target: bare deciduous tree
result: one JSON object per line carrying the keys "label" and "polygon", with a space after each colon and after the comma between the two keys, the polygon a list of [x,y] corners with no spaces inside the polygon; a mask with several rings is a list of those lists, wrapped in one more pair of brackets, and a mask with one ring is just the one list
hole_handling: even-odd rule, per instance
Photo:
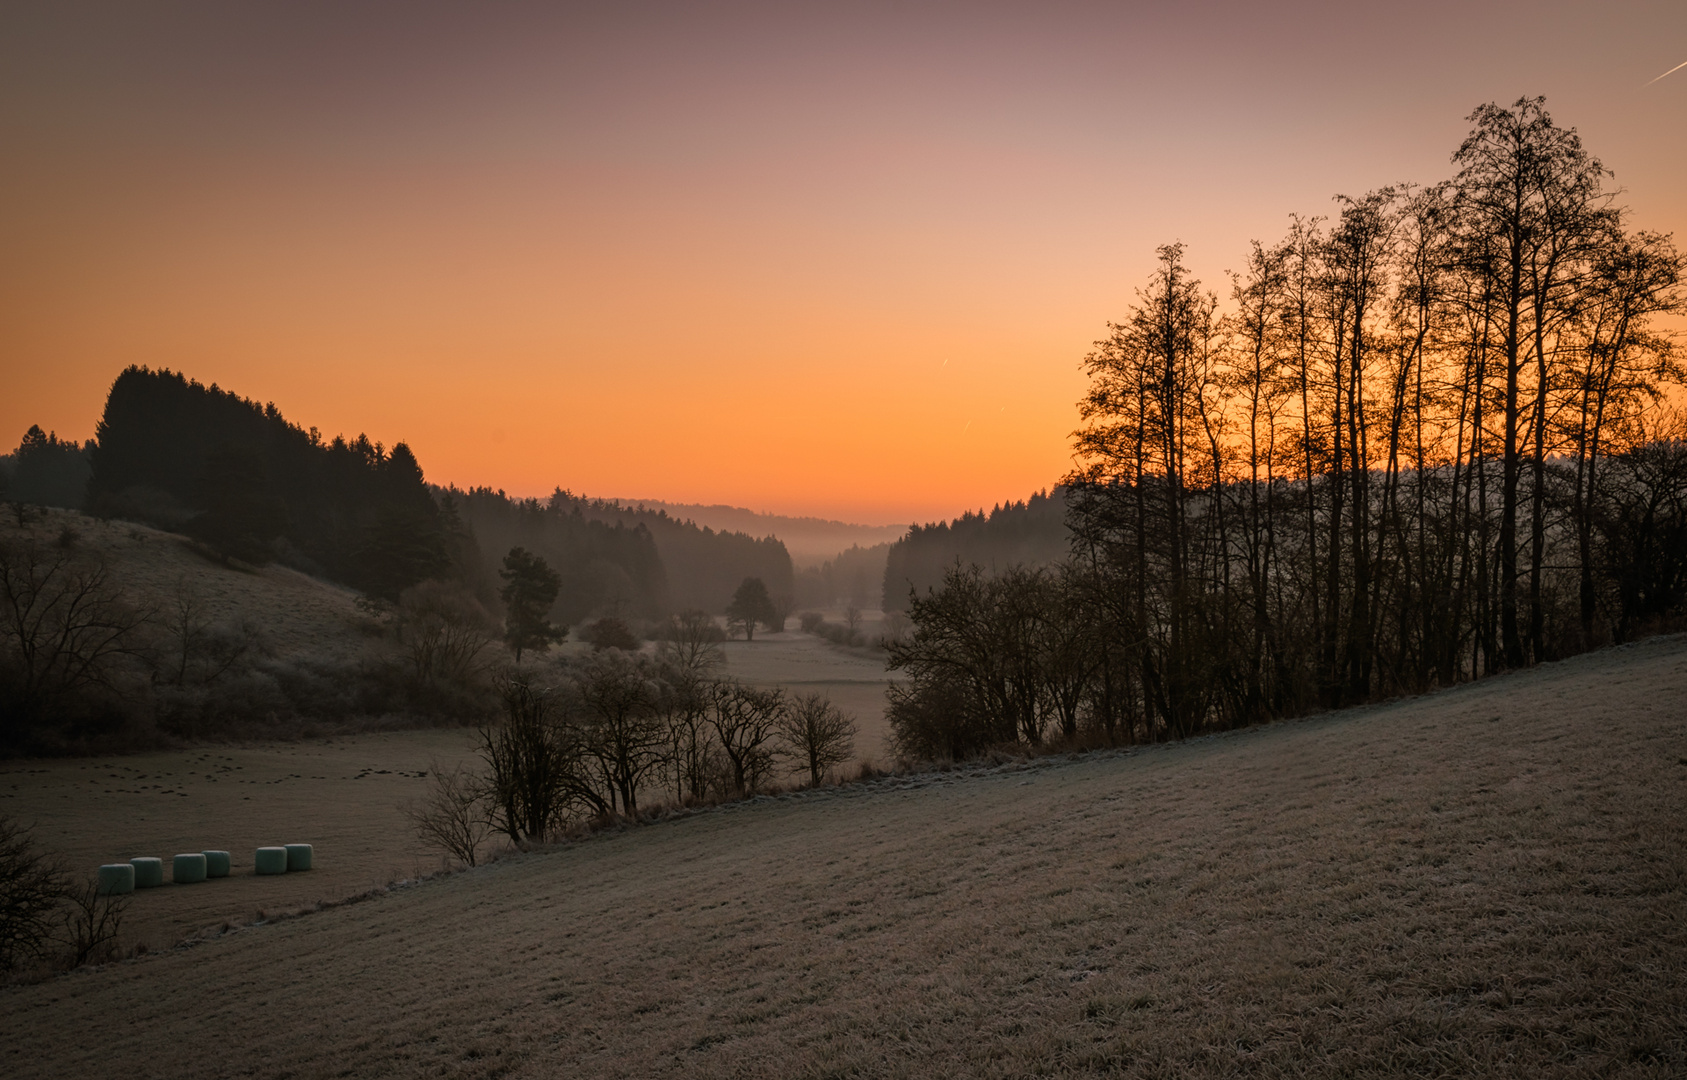
{"label": "bare deciduous tree", "polygon": [[488,790],[484,780],[460,764],[447,771],[434,759],[429,768],[429,789],[422,799],[406,807],[405,812],[420,841],[471,867],[477,865],[478,851],[492,830],[487,803]]}
{"label": "bare deciduous tree", "polygon": [[848,762],[854,754],[854,740],[858,732],[855,721],[819,692],[796,696],[778,718],[776,731],[782,755],[808,771],[811,786],[817,786],[830,769]]}
{"label": "bare deciduous tree", "polygon": [[722,680],[713,685],[708,702],[709,721],[723,753],[731,765],[734,790],[741,793],[755,792],[771,773],[772,749],[770,745],[786,703],[782,690],[750,687],[732,680]]}
{"label": "bare deciduous tree", "polygon": [[11,722],[0,729],[0,744],[22,735],[21,727],[36,723],[77,695],[97,689],[112,689],[120,660],[134,656],[139,644],[137,632],[146,622],[149,613],[128,604],[104,564],[62,547],[43,547],[31,540],[0,540],[0,693],[6,700],[0,714]]}
{"label": "bare deciduous tree", "polygon": [[693,676],[704,677],[725,661],[719,643],[725,639],[725,634],[707,612],[697,609],[689,609],[673,617],[663,629],[657,654],[674,667]]}
{"label": "bare deciduous tree", "polygon": [[575,800],[583,798],[602,814],[610,809],[599,795],[579,783],[580,749],[571,732],[553,716],[551,692],[519,676],[510,676],[498,687],[505,717],[502,726],[481,728],[479,752],[487,765],[491,821],[515,843],[541,840],[562,824]]}
{"label": "bare deciduous tree", "polygon": [[10,971],[23,960],[46,956],[46,946],[53,941],[60,906],[70,893],[67,877],[59,863],[35,843],[27,830],[12,819],[0,817],[0,972]]}

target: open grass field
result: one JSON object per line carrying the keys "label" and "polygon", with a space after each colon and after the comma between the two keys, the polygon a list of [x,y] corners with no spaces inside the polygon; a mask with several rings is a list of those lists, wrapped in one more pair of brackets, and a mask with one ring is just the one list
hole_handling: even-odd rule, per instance
{"label": "open grass field", "polygon": [[31,1076],[1026,1076],[1682,1076],[1687,1068],[1687,643],[1676,636],[1420,698],[1173,746],[922,777],[746,804],[561,846],[285,922],[239,929],[189,947],[0,991],[0,1075]]}
{"label": "open grass field", "polygon": [[[174,853],[219,849],[232,852],[231,878],[136,893],[126,920],[126,942],[154,949],[170,946],[193,932],[228,921],[251,922],[259,911],[282,911],[438,868],[439,856],[418,845],[402,808],[426,789],[426,773],[436,759],[447,768],[472,756],[473,733],[466,728],[369,734],[321,740],[223,745],[109,757],[0,762],[0,814],[33,826],[34,837],[79,872],[144,854],[169,860]],[[251,875],[255,847],[291,842],[313,843],[318,851],[313,870],[305,874],[258,878]]]}
{"label": "open grass field", "polygon": [[[859,733],[856,742],[857,757],[882,764],[889,759],[885,690],[889,681],[902,676],[885,671],[884,653],[866,648],[844,648],[797,629],[793,618],[790,628],[778,634],[759,633],[753,641],[734,639],[722,644],[726,674],[758,686],[783,686],[794,694],[821,693],[856,718]],[[868,640],[883,631],[879,611],[866,612],[862,632]],[[834,622],[842,623],[842,612],[828,612]]]}

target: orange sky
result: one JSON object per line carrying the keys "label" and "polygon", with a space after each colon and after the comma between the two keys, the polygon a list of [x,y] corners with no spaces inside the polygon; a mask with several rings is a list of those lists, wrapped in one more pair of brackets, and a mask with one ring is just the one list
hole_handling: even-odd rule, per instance
{"label": "orange sky", "polygon": [[1687,4],[1339,5],[1164,5],[886,6],[794,14],[790,5],[389,5],[7,6],[0,20],[0,441],[11,444],[31,422],[87,438],[112,378],[127,363],[169,366],[278,406],[296,423],[412,444],[432,481],[746,506],[874,523],[933,519],[1044,488],[1066,470],[1083,354],[1149,271],[1155,245],[1181,238],[1198,273],[1217,289],[1252,239],[1279,236],[1291,212],[1326,213],[1332,194],[1443,176],[1474,105],[1536,93],[1615,171],[1639,226],[1687,234],[1687,71],[1644,85],[1687,57]]}

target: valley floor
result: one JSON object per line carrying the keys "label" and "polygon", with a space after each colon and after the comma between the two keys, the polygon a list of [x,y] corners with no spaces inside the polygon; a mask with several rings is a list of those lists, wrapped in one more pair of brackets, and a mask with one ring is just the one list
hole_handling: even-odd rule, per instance
{"label": "valley floor", "polygon": [[518,857],[310,916],[226,933],[194,946],[0,991],[0,1075],[25,1076],[900,1076],[1143,1075],[1681,1076],[1687,1069],[1687,642],[1674,636],[1419,698],[1166,747],[916,778],[745,804]]}

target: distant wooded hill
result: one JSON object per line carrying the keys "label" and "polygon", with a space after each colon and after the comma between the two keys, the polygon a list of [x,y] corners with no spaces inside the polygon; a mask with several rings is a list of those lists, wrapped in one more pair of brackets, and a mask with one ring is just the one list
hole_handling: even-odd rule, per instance
{"label": "distant wooded hill", "polygon": [[[659,500],[618,500],[626,506],[665,512],[671,517],[723,532],[736,532],[759,538],[774,536],[783,542],[795,565],[800,569],[819,568],[824,562],[836,560],[843,552],[855,547],[869,549],[896,541],[906,533],[907,525],[864,525],[814,517],[777,515],[728,505],[676,504]],[[873,573],[874,582],[880,577],[882,569]]]}
{"label": "distant wooded hill", "polygon": [[1043,566],[1058,562],[1068,554],[1069,534],[1066,522],[1066,491],[1057,487],[1051,492],[1038,492],[1025,501],[997,505],[989,512],[966,513],[953,521],[911,526],[906,535],[890,546],[883,578],[883,604],[886,611],[905,611],[911,591],[921,595],[942,585],[945,571],[958,564],[975,564],[987,570],[1000,570],[1012,566]]}
{"label": "distant wooded hill", "polygon": [[565,578],[556,616],[573,623],[598,612],[653,619],[672,611],[698,608],[713,613],[723,612],[735,589],[747,577],[759,577],[776,599],[793,596],[792,558],[779,540],[711,529],[645,506],[631,507],[612,500],[590,499],[558,488],[547,500],[518,500],[482,487],[466,493],[450,493],[460,500],[465,522],[486,551],[501,554],[517,544],[544,556]]}
{"label": "distant wooded hill", "polygon": [[558,489],[548,500],[516,499],[485,487],[463,491],[430,486],[409,446],[334,437],[288,422],[273,403],[263,405],[172,371],[130,367],[114,382],[95,439],[83,448],[32,428],[17,452],[0,460],[0,479],[12,499],[93,511],[186,533],[227,558],[254,564],[276,561],[392,601],[406,587],[427,579],[464,579],[489,603],[496,594],[498,565],[511,546],[524,546],[546,558],[564,579],[553,617],[570,624],[604,613],[652,620],[692,606],[718,614],[745,577],[761,577],[774,597],[793,598],[792,560],[781,541],[714,529],[654,509],[586,498]]}

